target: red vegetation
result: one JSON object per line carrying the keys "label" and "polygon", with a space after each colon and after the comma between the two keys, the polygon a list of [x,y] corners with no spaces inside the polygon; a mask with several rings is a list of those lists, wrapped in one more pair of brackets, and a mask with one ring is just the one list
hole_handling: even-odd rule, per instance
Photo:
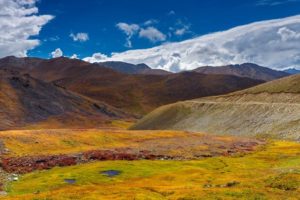
{"label": "red vegetation", "polygon": [[[41,170],[48,169],[52,168],[56,166],[68,166],[75,165],[79,163],[85,163],[94,160],[102,161],[111,160],[162,160],[183,160],[187,158],[183,155],[174,156],[166,154],[154,153],[152,151],[144,150],[140,150],[128,148],[123,149],[105,150],[95,150],[89,151],[74,155],[68,155],[60,154],[62,155],[40,156],[29,156],[9,158],[2,158],[1,166],[6,172],[13,173],[19,173],[21,174],[31,172],[35,170]],[[254,150],[258,145],[263,143],[255,142],[240,142],[226,147],[224,146],[218,146],[216,151],[212,151],[208,153],[202,152],[195,152],[193,158],[194,159],[199,159],[207,157],[221,156],[229,156],[238,153],[246,153]]]}

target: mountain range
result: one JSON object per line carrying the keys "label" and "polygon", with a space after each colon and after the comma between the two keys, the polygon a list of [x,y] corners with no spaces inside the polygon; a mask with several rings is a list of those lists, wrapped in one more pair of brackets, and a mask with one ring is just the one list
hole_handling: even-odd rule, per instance
{"label": "mountain range", "polygon": [[220,74],[233,75],[241,77],[245,77],[267,81],[269,81],[284,77],[290,75],[290,73],[282,71],[278,71],[270,69],[271,68],[264,67],[251,63],[245,63],[243,64],[231,65],[216,67],[207,66],[205,67],[200,67],[192,71],[195,71],[199,73],[210,74]]}
{"label": "mountain range", "polygon": [[230,75],[216,74],[203,74],[194,71],[190,72],[155,74],[137,74],[137,70],[134,72],[127,69],[135,69],[140,66],[142,71],[149,70],[147,66],[143,65],[131,65],[127,63],[123,63],[127,72],[125,74],[120,62],[99,63],[90,63],[75,59],[71,59],[63,57],[48,60],[33,58],[25,58],[7,57],[0,60],[0,68],[5,67],[19,71],[23,74],[28,74],[33,77],[49,83],[54,83],[59,86],[66,89],[99,101],[104,102],[112,106],[137,115],[143,115],[159,106],[178,101],[214,95],[219,95],[243,89],[263,83],[265,81],[249,78]]}
{"label": "mountain range", "polygon": [[298,70],[294,68],[290,68],[283,71],[290,74],[300,74],[300,70]]}
{"label": "mountain range", "polygon": [[[279,78],[289,76],[289,73],[277,71],[249,63],[219,67],[201,67],[194,70],[177,73],[170,73],[160,70],[153,70],[145,64],[134,65],[120,62],[90,63],[80,60],[63,57],[52,59],[6,57],[0,60],[1,80],[1,116],[2,122],[0,128],[7,129],[11,127],[36,126],[45,126],[58,127],[65,126],[96,127],[103,126],[119,119],[131,119],[149,114],[132,128],[137,129],[177,129],[218,133],[242,134],[250,132],[254,134],[268,134],[271,128],[255,128],[257,124],[265,124],[270,121],[279,129],[281,119],[298,120],[295,118],[286,116],[289,111],[291,104],[284,104],[293,99],[298,99],[298,92],[299,79],[297,75],[281,79]],[[279,114],[275,112],[272,106],[283,111]],[[293,113],[298,111],[298,107],[294,105]],[[265,116],[262,120],[259,116]],[[270,80],[276,81],[266,82]]]}
{"label": "mountain range", "polygon": [[103,62],[97,63],[100,65],[117,71],[128,74],[143,74],[162,75],[166,75],[171,74],[173,73],[164,70],[158,69],[153,69],[148,66],[145,64],[138,64],[136,65],[128,63],[123,62],[111,61],[106,61],[108,62]]}

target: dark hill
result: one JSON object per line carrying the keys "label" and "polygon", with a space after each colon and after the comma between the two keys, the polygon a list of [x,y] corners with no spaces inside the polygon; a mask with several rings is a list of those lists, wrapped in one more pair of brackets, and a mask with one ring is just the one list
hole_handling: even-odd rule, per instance
{"label": "dark hill", "polygon": [[108,105],[98,101],[89,99],[80,95],[70,92],[51,83],[47,83],[33,78],[29,75],[22,75],[18,72],[10,69],[0,69],[0,129],[20,128],[26,126],[42,125],[42,124],[52,128],[67,127],[96,127],[105,125],[108,122],[112,120],[127,117],[126,114]]}

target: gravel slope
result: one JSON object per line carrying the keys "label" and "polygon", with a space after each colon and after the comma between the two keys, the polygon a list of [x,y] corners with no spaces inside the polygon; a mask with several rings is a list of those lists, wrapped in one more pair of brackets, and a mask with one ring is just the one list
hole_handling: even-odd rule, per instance
{"label": "gravel slope", "polygon": [[227,95],[203,98],[189,101],[185,101],[160,107],[149,114],[132,127],[132,129],[170,129],[192,131],[199,131],[220,134],[227,134],[245,136],[254,136],[285,139],[300,140],[300,94],[299,90],[300,86],[300,76],[292,76],[257,86],[246,90],[233,93]]}

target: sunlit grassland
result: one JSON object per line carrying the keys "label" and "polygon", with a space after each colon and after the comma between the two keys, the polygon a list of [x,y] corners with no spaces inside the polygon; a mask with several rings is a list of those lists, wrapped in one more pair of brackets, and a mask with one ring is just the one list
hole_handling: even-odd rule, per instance
{"label": "sunlit grassland", "polygon": [[[96,162],[63,168],[57,167],[50,170],[30,173],[22,176],[19,181],[10,183],[7,187],[9,194],[8,199],[123,199],[248,199],[299,199],[300,189],[300,144],[295,142],[279,141],[272,141],[262,149],[248,155],[232,157],[222,157],[208,158],[200,160],[182,161],[114,161]],[[105,170],[118,170],[122,173],[116,177],[110,178],[100,173]],[[72,185],[63,182],[68,178],[75,179],[76,183]]]}
{"label": "sunlit grassland", "polygon": [[118,120],[114,120],[112,121],[111,122],[111,126],[117,128],[123,129],[127,129],[133,125],[134,123],[134,121],[130,121]]}
{"label": "sunlit grassland", "polygon": [[96,128],[94,127],[103,128],[122,129],[126,129],[133,125],[135,121],[135,119],[127,120],[117,120],[107,121],[107,122],[103,124],[99,124],[97,120],[91,120],[84,117],[76,116],[76,119],[74,119],[70,121],[62,121],[62,119],[58,119],[54,117],[50,117],[45,121],[43,121],[29,125],[26,126],[20,129],[27,130],[34,130],[49,129],[53,129],[54,126],[57,129],[64,129],[67,127],[71,127],[79,129],[83,127],[88,128]]}
{"label": "sunlit grassland", "polygon": [[80,130],[76,129],[60,129],[54,130],[30,130],[4,131],[0,132],[0,139],[10,151],[5,156],[9,157],[14,156],[43,155],[76,153],[84,151],[100,149],[118,148],[127,147],[138,147],[142,141],[153,139],[169,138],[176,137],[187,137],[186,132],[178,131],[134,131],[102,129],[84,129]]}

